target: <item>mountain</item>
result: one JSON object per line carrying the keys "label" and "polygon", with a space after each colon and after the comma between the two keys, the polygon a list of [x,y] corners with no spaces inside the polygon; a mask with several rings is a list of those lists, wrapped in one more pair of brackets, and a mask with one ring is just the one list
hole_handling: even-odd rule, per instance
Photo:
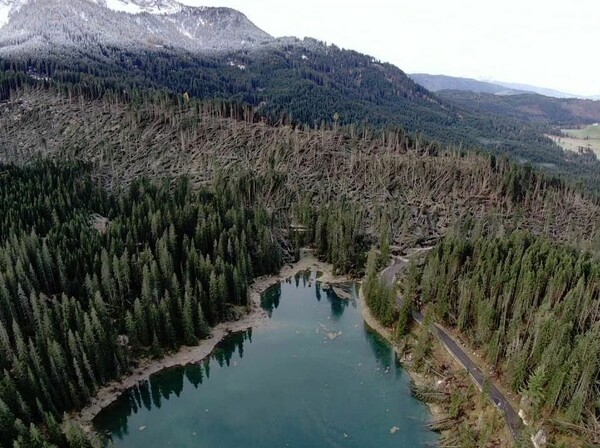
{"label": "mountain", "polygon": [[456,77],[444,75],[435,75],[418,73],[408,74],[413,80],[433,92],[438,92],[444,90],[453,90],[492,94],[502,96],[532,93],[553,98],[566,99],[572,98],[596,100],[600,99],[600,96],[584,96],[567,93],[551,89],[534,86],[526,84],[510,83],[492,80],[486,81],[478,80],[470,78]]}
{"label": "mountain", "polygon": [[492,81],[493,83],[509,89],[515,89],[528,92],[550,97],[557,98],[571,98],[590,99],[594,98],[584,96],[567,93],[552,89],[535,86],[526,84],[514,83],[510,83],[498,81]]}
{"label": "mountain", "polygon": [[158,49],[166,47],[182,49],[194,52],[219,51],[249,48],[274,40],[271,36],[257,27],[238,11],[227,8],[188,7],[172,0],[1,0],[0,56],[13,56],[37,54],[44,52],[52,54],[67,54],[74,49],[83,52],[101,53],[104,47],[115,47],[133,50]]}
{"label": "mountain", "polygon": [[374,131],[401,128],[414,138],[438,148],[451,145],[509,155],[522,162],[544,167],[575,180],[585,176],[585,184],[595,189],[598,167],[590,161],[565,152],[544,135],[552,131],[544,124],[520,121],[517,115],[497,113],[493,108],[476,109],[471,101],[462,102],[433,93],[412,80],[399,68],[366,55],[312,39],[274,38],[258,28],[240,12],[225,8],[197,8],[182,5],[172,0],[0,0],[7,11],[8,22],[0,28],[0,100],[9,99],[14,91],[27,86],[53,85],[95,100],[115,93],[132,102],[143,92],[151,92],[158,97],[177,95],[202,100],[218,99],[252,108],[270,122],[313,127],[346,126]]}
{"label": "mountain", "polygon": [[[421,123],[446,124],[459,120],[459,113],[444,105],[432,94],[412,81],[398,67],[380,62],[369,56],[335,47],[312,39],[274,38],[258,28],[240,12],[225,8],[188,7],[170,0],[1,0],[9,7],[8,22],[0,28],[0,54],[5,71],[16,69],[36,79],[84,85],[95,95],[107,89],[121,91],[140,87],[188,94],[201,99],[220,98],[242,102],[257,107],[269,117],[314,125],[335,120],[340,124],[368,122],[377,126],[385,124],[401,126],[412,132],[423,131]],[[442,134],[429,125],[433,137]]]}
{"label": "mountain", "polygon": [[486,93],[500,95],[509,95],[526,93],[525,91],[509,88],[489,82],[479,81],[474,79],[448,76],[444,75],[416,74],[409,74],[409,77],[432,92],[437,92],[443,90],[454,90],[469,91],[477,93]]}
{"label": "mountain", "polygon": [[565,127],[596,123],[600,121],[600,102],[588,99],[566,98],[562,99],[536,94],[528,94],[500,96],[487,93],[477,93],[469,91],[451,90],[437,92],[438,96],[460,107],[479,114],[483,113],[515,119],[521,122],[537,123],[554,126]]}
{"label": "mountain", "polygon": [[[579,98],[569,97],[560,92],[537,88],[526,85],[502,83],[497,84],[466,78],[461,78],[442,75],[409,74],[412,79],[429,90],[435,92],[439,98],[463,111],[467,111],[480,117],[486,116],[501,117],[523,123],[545,126],[539,131],[544,133],[553,132],[551,128],[576,127],[600,122],[600,101],[596,101],[591,98]],[[525,89],[531,88],[533,91],[514,90],[518,88]]]}

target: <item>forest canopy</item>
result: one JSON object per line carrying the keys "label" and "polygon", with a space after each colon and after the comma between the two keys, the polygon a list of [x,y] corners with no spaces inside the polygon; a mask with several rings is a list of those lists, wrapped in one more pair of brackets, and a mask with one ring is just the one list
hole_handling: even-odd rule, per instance
{"label": "forest canopy", "polygon": [[0,447],[89,446],[76,425],[68,425],[64,435],[58,428],[63,412],[82,408],[103,384],[128,372],[140,356],[159,356],[184,344],[193,345],[210,334],[210,325],[235,317],[248,303],[248,287],[254,277],[277,271],[281,264],[280,249],[272,236],[269,215],[264,209],[244,207],[235,190],[224,184],[192,191],[186,178],[157,185],[141,178],[120,194],[110,194],[95,185],[88,166],[77,163],[39,162],[25,167],[0,165],[0,311]]}

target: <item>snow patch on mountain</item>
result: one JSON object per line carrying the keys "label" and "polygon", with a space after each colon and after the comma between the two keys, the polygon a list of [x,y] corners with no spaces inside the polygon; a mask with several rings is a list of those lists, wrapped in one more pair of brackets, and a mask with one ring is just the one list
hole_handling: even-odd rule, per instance
{"label": "snow patch on mountain", "polygon": [[18,11],[22,5],[24,5],[29,0],[0,0],[0,28],[9,22],[10,17],[13,11]]}
{"label": "snow patch on mountain", "polygon": [[98,4],[104,6],[114,11],[132,14],[138,14],[145,13],[161,15],[171,14],[175,14],[179,12],[183,9],[183,5],[173,0],[92,0]]}
{"label": "snow patch on mountain", "polygon": [[122,12],[130,13],[131,14],[135,14],[143,12],[142,8],[135,4],[119,0],[106,0],[106,7],[115,11]]}
{"label": "snow patch on mountain", "polygon": [[100,46],[125,48],[131,51],[168,47],[199,53],[218,51],[231,51],[256,48],[266,43],[274,41],[273,37],[257,27],[243,14],[233,9],[186,6],[175,0],[0,0],[0,56],[60,53],[68,54],[74,49],[79,49],[88,54],[97,53]]}
{"label": "snow patch on mountain", "polygon": [[0,27],[6,24],[9,20],[9,16],[11,9],[12,9],[10,5],[4,5],[0,4]]}

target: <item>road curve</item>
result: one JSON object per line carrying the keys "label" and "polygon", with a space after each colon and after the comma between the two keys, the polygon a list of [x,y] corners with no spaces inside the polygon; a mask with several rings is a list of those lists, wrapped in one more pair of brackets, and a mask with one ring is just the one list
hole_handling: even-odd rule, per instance
{"label": "road curve", "polygon": [[[445,329],[438,324],[433,324],[432,331],[445,348],[469,374],[472,380],[480,390],[487,389],[490,400],[494,406],[503,411],[506,423],[514,441],[519,440],[521,427],[522,422],[516,411],[491,379],[487,378],[481,370],[470,357],[465,349],[451,337]],[[407,266],[409,260],[403,257],[394,258],[394,262],[381,273],[382,277],[388,286],[392,286],[394,282],[396,275]],[[416,310],[413,314],[413,318],[418,324],[423,324],[423,315]],[[401,298],[399,294],[396,299],[396,305],[399,307],[401,303]]]}

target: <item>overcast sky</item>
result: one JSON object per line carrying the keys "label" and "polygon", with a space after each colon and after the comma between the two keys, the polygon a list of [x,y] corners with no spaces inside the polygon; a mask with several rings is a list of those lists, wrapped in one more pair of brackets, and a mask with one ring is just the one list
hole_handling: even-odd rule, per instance
{"label": "overcast sky", "polygon": [[531,84],[583,95],[600,95],[600,0],[500,0],[349,0],[178,0],[183,3],[199,6],[227,6],[240,10],[262,29],[275,36],[293,35],[299,37],[310,36],[346,48],[355,49],[396,65],[405,71],[470,77]]}

